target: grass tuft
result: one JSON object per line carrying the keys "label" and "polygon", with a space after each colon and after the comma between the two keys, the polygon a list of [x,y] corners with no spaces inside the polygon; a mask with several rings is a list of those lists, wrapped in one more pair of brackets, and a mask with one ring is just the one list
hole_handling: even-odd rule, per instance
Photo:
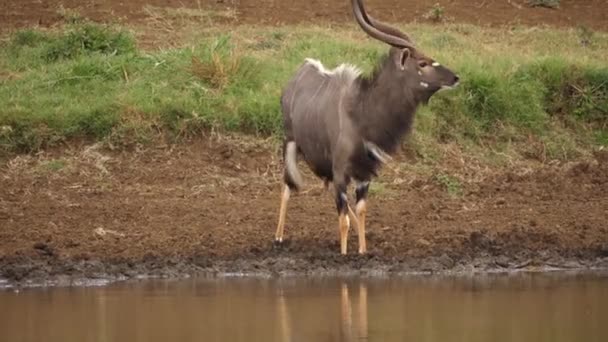
{"label": "grass tuft", "polygon": [[445,20],[445,9],[438,3],[434,4],[429,11],[423,15],[423,18],[431,21],[437,23],[441,22]]}
{"label": "grass tuft", "polygon": [[93,53],[110,54],[117,55],[135,52],[135,42],[132,36],[124,31],[116,30],[95,24],[85,24],[74,27],[63,35],[51,40],[43,53],[43,57],[48,61],[55,61],[61,59],[71,59],[79,56]]}
{"label": "grass tuft", "polygon": [[453,197],[457,197],[462,195],[462,185],[460,181],[456,178],[452,176],[442,173],[435,176],[435,179],[449,195]]}
{"label": "grass tuft", "polygon": [[238,74],[241,67],[241,56],[238,55],[233,48],[229,47],[229,36],[223,36],[203,52],[202,56],[193,56],[191,70],[194,76],[216,89],[221,91],[233,81]]}
{"label": "grass tuft", "polygon": [[528,0],[528,5],[532,7],[543,7],[553,9],[558,9],[560,5],[560,0]]}
{"label": "grass tuft", "polygon": [[76,24],[81,23],[85,21],[85,18],[76,10],[68,8],[66,8],[61,4],[60,3],[59,7],[56,12],[61,18],[63,21],[69,24]]}

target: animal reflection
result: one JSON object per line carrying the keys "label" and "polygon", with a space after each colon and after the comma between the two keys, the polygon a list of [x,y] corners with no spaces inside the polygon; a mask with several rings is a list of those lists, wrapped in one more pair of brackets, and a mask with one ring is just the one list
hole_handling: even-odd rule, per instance
{"label": "animal reflection", "polygon": [[[340,308],[339,325],[337,331],[333,334],[316,339],[316,341],[340,341],[344,342],[357,341],[365,341],[368,337],[368,293],[366,284],[361,283],[357,286],[343,282],[340,286]],[[278,327],[280,340],[286,342],[299,341],[304,340],[297,333],[297,320],[293,320],[289,310],[298,310],[297,307],[289,307],[289,299],[285,294],[283,288],[280,288],[277,303]],[[336,317],[326,317],[327,320],[334,321]],[[326,315],[326,313],[320,313],[320,315]]]}

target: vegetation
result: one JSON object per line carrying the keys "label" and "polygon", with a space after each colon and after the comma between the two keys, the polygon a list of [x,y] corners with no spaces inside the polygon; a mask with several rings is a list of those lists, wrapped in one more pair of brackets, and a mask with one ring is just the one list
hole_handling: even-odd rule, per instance
{"label": "vegetation", "polygon": [[444,8],[440,4],[436,3],[427,13],[423,15],[423,18],[431,21],[437,23],[441,22],[445,20],[445,12]]}
{"label": "vegetation", "polygon": [[[210,27],[196,38],[196,42],[183,47],[151,52],[139,49],[132,34],[122,29],[75,21],[61,30],[48,32],[31,30],[17,32],[0,46],[0,151],[32,151],[76,137],[103,139],[114,145],[143,143],[160,137],[178,139],[213,127],[263,135],[280,134],[282,127],[279,100],[281,88],[306,57],[318,58],[331,68],[344,61],[360,65],[366,73],[371,71],[376,60],[386,52],[386,47],[366,38],[352,26],[341,29],[313,27],[275,28],[235,28],[228,35]],[[598,33],[585,35],[592,43],[582,44],[579,31],[516,28],[509,30],[492,30],[463,25],[446,25],[440,30],[427,26],[407,27],[424,51],[460,73],[463,85],[456,90],[439,94],[419,112],[412,144],[431,141],[435,143],[457,142],[463,145],[491,145],[495,150],[518,142],[527,147],[542,146],[542,152],[550,157],[568,157],[582,147],[608,144],[608,67],[602,61],[608,51],[608,36]]]}
{"label": "vegetation", "polygon": [[559,8],[560,4],[560,0],[529,0],[528,2],[529,6],[534,7],[544,7],[548,8],[555,9]]}
{"label": "vegetation", "polygon": [[442,173],[435,176],[435,180],[447,191],[450,196],[457,197],[462,195],[462,186],[459,180],[452,176]]}

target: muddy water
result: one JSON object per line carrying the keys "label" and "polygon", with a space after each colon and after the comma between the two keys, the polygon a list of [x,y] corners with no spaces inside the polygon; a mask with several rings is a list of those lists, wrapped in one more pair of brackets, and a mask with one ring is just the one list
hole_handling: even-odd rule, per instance
{"label": "muddy water", "polygon": [[608,275],[572,275],[528,274],[513,276],[452,277],[416,277],[393,279],[345,279],[327,278],[255,279],[227,278],[216,280],[150,281],[116,284],[104,287],[84,287],[13,290],[0,291],[0,341],[45,341],[49,342],[122,341],[382,341],[608,341]]}

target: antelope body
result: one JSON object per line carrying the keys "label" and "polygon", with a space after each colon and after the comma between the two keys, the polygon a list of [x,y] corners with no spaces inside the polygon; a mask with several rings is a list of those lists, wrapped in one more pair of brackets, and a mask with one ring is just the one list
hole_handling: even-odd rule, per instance
{"label": "antelope body", "polygon": [[[291,192],[299,190],[302,182],[297,167],[297,155],[301,156],[315,174],[327,183],[333,183],[339,219],[341,254],[347,254],[347,235],[350,225],[349,212],[358,225],[359,253],[366,253],[365,229],[366,201],[370,181],[389,154],[394,153],[401,139],[411,126],[416,109],[420,104],[425,103],[439,90],[456,86],[459,80],[454,73],[420,52],[405,34],[372,18],[366,13],[361,0],[352,0],[353,12],[358,23],[367,34],[391,46],[387,55],[381,60],[372,74],[366,77],[354,66],[342,65],[333,70],[328,70],[318,61],[308,58],[284,88],[281,98],[285,135],[283,153],[285,162],[284,183],[275,242],[282,243],[287,205]],[[350,181],[355,181],[356,206],[354,214],[348,204],[346,192]]]}

